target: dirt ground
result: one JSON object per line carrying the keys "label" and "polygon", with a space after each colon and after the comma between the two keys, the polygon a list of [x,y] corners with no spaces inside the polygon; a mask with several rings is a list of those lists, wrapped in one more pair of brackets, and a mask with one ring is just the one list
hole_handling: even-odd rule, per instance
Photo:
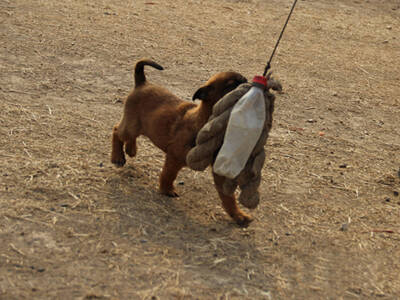
{"label": "dirt ground", "polygon": [[180,173],[177,182],[181,198],[171,199],[157,193],[158,178],[164,157],[146,138],[139,138],[138,155],[119,170],[110,164],[111,128],[120,118],[124,99],[133,87],[133,66],[138,59],[149,56],[166,68],[161,72],[150,68],[146,70],[149,80],[165,86],[186,100],[207,78],[218,71],[235,70],[250,78],[262,72],[292,4],[290,0],[166,0],[122,1],[0,0],[0,299],[382,299],[400,299],[400,142],[399,119],[400,109],[400,4],[398,0],[299,0],[272,65],[275,76],[281,80],[285,93],[277,94],[274,126],[266,147],[267,157],[260,189],[262,197],[259,207],[251,213],[256,219],[247,229],[237,227],[221,208],[209,171],[197,172],[186,169]]}

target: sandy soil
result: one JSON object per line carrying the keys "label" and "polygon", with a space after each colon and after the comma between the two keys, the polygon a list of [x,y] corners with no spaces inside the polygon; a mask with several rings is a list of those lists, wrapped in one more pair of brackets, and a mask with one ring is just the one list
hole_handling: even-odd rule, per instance
{"label": "sandy soil", "polygon": [[400,295],[400,134],[399,130],[400,96],[399,54],[400,50],[400,5],[398,0],[337,0],[307,0],[299,2],[273,62],[273,70],[284,86],[284,94],[277,94],[274,126],[266,147],[268,157],[263,170],[260,206],[251,212],[256,219],[247,229],[238,228],[226,215],[221,207],[209,172],[182,171],[177,181],[181,198],[172,199],[159,195],[156,189],[164,155],[145,138],[140,138],[138,156],[121,169],[114,168],[109,161],[111,128],[121,117],[122,102],[133,86],[133,65],[141,57],[151,57],[166,68],[162,72],[148,68],[147,73],[149,80],[165,86],[186,100],[207,78],[218,71],[235,70],[250,78],[262,72],[290,8],[292,1],[232,0],[96,1],[0,0],[0,299],[398,299]]}

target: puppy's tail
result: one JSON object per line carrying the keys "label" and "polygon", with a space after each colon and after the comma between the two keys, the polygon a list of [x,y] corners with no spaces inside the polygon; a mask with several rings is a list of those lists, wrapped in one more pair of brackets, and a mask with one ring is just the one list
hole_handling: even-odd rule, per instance
{"label": "puppy's tail", "polygon": [[144,72],[144,66],[147,65],[151,66],[159,70],[163,70],[163,67],[155,62],[149,59],[143,59],[136,63],[135,70],[135,85],[136,87],[142,85],[146,82],[146,78]]}

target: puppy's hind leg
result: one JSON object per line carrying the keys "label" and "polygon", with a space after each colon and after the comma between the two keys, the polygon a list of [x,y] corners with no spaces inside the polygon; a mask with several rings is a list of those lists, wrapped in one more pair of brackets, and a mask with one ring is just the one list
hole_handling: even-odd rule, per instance
{"label": "puppy's hind leg", "polygon": [[215,185],[221,200],[222,200],[222,204],[225,210],[235,221],[239,226],[246,227],[253,221],[252,217],[246,214],[238,207],[236,199],[234,193],[228,196],[223,193],[223,186],[225,179],[224,177],[218,175],[213,172],[213,174]]}
{"label": "puppy's hind leg", "polygon": [[123,147],[124,143],[121,139],[121,135],[119,131],[119,125],[115,125],[113,129],[112,138],[112,145],[111,162],[118,167],[122,167],[126,162],[125,156],[123,151]]}
{"label": "puppy's hind leg", "polygon": [[140,124],[138,120],[133,118],[127,127],[127,130],[128,134],[126,134],[127,137],[125,145],[125,152],[128,156],[132,157],[136,156],[137,150],[136,140],[137,138],[140,134]]}

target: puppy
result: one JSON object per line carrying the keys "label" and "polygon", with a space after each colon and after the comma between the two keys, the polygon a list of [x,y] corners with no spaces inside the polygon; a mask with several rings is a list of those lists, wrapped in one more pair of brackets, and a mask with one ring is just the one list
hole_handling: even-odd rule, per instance
{"label": "puppy", "polygon": [[[218,100],[241,84],[247,82],[246,78],[236,72],[222,72],[213,76],[200,88],[195,93],[192,100],[201,99],[200,104],[181,100],[165,88],[149,83],[146,79],[144,72],[144,66],[151,66],[159,70],[163,70],[162,66],[148,59],[138,61],[135,67],[135,88],[128,97],[125,103],[123,115],[121,121],[114,126],[112,136],[112,149],[111,162],[120,168],[125,164],[124,145],[126,154],[131,157],[135,156],[137,151],[136,140],[138,136],[145,135],[159,148],[166,153],[166,159],[161,173],[159,185],[161,193],[171,197],[178,197],[173,184],[180,169],[186,165],[186,156],[190,149],[195,146],[195,141],[197,134],[211,115],[213,106]],[[223,178],[213,173],[215,184],[225,210],[239,225],[246,226],[253,219],[239,209],[234,195],[227,197],[222,192]]]}

